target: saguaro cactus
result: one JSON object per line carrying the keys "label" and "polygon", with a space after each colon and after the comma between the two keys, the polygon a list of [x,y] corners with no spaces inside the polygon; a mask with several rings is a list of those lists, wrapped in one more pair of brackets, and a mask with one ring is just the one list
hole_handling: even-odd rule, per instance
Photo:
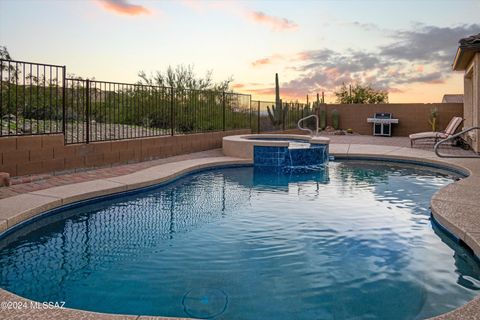
{"label": "saguaro cactus", "polygon": [[332,111],[332,125],[335,130],[338,130],[339,128],[340,115],[338,111],[335,109],[333,110]]}
{"label": "saguaro cactus", "polygon": [[438,112],[438,108],[434,108],[430,110],[429,121],[428,121],[431,127],[431,129],[434,133],[437,129],[437,124]]}
{"label": "saguaro cactus", "polygon": [[280,98],[280,91],[279,86],[278,73],[276,73],[275,78],[275,92],[276,96],[275,101],[275,105],[271,108],[267,106],[268,115],[273,126],[276,128],[280,127],[285,121],[287,112],[288,112],[288,106],[284,107],[281,99]]}

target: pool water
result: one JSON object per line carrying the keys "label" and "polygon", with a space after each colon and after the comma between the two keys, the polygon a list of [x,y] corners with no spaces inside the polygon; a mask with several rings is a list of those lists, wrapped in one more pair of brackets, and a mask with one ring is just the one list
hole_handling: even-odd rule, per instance
{"label": "pool water", "polygon": [[0,287],[36,301],[66,301],[66,307],[112,313],[227,319],[422,319],[449,311],[473,299],[480,289],[480,268],[477,259],[443,232],[430,218],[429,204],[431,196],[440,188],[452,182],[455,176],[439,170],[400,164],[347,161],[331,163],[323,169],[285,174],[251,167],[224,168],[196,173],[155,189],[67,209],[21,228],[0,240]]}

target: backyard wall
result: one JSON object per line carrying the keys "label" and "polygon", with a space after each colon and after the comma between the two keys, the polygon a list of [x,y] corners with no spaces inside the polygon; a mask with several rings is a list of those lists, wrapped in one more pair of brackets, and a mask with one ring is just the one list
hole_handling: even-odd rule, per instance
{"label": "backyard wall", "polygon": [[368,117],[373,117],[375,112],[387,112],[392,113],[393,117],[399,119],[399,124],[392,125],[392,134],[395,136],[407,136],[412,133],[431,131],[431,127],[428,123],[430,112],[434,107],[438,108],[439,114],[437,121],[437,131],[444,130],[453,116],[463,116],[463,103],[457,103],[412,104],[395,104],[366,104],[362,105],[350,104],[329,104],[321,106],[321,109],[327,108],[327,125],[332,125],[332,110],[339,110],[340,118],[339,124],[341,129],[346,129],[351,128],[355,132],[364,135],[372,135],[372,124],[366,121]]}
{"label": "backyard wall", "polygon": [[0,143],[0,172],[6,172],[13,176],[57,172],[92,167],[101,167],[136,162],[201,151],[217,148],[221,148],[223,136],[250,133],[250,130],[238,130],[183,135],[142,138],[117,141],[97,142],[86,144],[64,145],[64,134],[48,135],[0,137]]}

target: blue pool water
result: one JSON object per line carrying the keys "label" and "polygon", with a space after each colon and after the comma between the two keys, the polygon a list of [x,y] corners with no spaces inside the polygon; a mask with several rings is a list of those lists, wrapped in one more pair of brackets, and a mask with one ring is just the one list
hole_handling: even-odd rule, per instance
{"label": "blue pool water", "polygon": [[327,167],[313,171],[282,173],[248,167],[211,170],[184,177],[168,185],[144,192],[70,208],[27,225],[0,240],[0,286],[22,296],[39,301],[65,301],[68,307],[102,312],[225,319],[422,319],[448,311],[470,301],[480,291],[480,268],[477,260],[443,232],[430,220],[429,199],[438,190],[456,177],[437,170],[399,164],[346,161],[330,163]]}

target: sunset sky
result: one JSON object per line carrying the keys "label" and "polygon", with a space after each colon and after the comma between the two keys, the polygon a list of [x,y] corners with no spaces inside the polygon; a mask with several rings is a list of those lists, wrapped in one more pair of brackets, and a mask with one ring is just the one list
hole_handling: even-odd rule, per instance
{"label": "sunset sky", "polygon": [[200,75],[211,69],[215,80],[220,81],[232,76],[234,91],[252,94],[253,99],[273,100],[274,73],[279,72],[282,98],[305,100],[305,95],[325,91],[328,102],[333,102],[332,92],[343,82],[368,82],[377,87],[388,88],[390,102],[440,102],[444,93],[463,93],[462,74],[451,71],[451,66],[460,38],[480,32],[480,0],[450,1],[358,1],[222,1],[180,0],[176,1],[112,0],[57,1],[41,0],[0,0],[0,45],[6,46],[14,59],[66,65],[68,73],[109,81],[136,82],[141,69],[148,74],[157,70],[165,70],[168,65],[192,64]]}

